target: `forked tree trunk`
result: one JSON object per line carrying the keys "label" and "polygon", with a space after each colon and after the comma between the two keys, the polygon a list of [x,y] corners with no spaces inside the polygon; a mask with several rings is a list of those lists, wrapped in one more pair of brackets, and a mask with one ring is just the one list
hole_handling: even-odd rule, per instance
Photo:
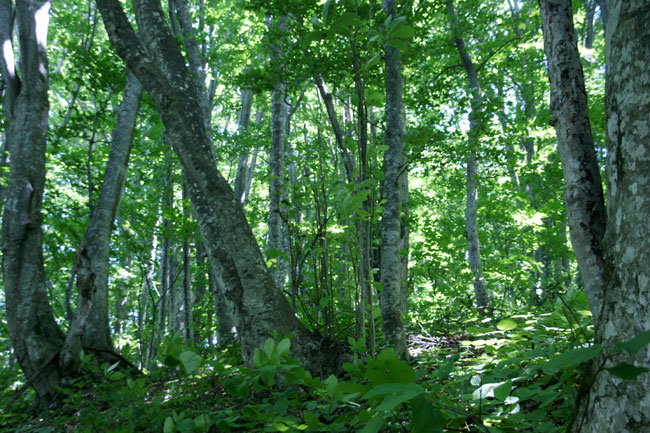
{"label": "forked tree trunk", "polygon": [[218,265],[221,255],[231,258],[242,288],[241,293],[235,293],[233,298],[240,317],[240,333],[244,359],[251,364],[254,349],[262,346],[265,340],[275,331],[282,335],[293,334],[292,354],[314,370],[320,365],[338,361],[338,354],[331,351],[320,352],[319,342],[293,315],[290,305],[275,286],[255,238],[247,222],[242,208],[227,181],[216,168],[216,163],[210,140],[206,133],[195,87],[176,42],[168,29],[164,13],[156,0],[135,0],[133,4],[142,41],[136,36],[118,0],[97,0],[110,39],[117,51],[140,80],[155,103],[178,156],[187,182],[191,200],[212,266]]}
{"label": "forked tree trunk", "polygon": [[46,141],[48,125],[48,62],[46,50],[50,0],[25,0],[17,3],[15,13],[20,44],[20,78],[8,50],[13,51],[13,9],[11,0],[2,0],[0,4],[0,36],[4,42],[5,53],[2,57],[3,77],[8,87],[5,97],[5,115],[10,121],[6,135],[10,157],[10,174],[2,225],[3,275],[8,329],[14,352],[25,375],[36,391],[39,403],[43,406],[56,394],[61,383],[61,373],[55,359],[64,341],[64,336],[54,320],[46,291],[42,244],[41,212],[45,178]]}
{"label": "forked tree trunk", "polygon": [[[650,71],[647,66],[650,62],[650,29],[648,25],[650,9],[646,0],[609,0],[608,5],[609,16],[606,35],[606,90],[607,142],[608,154],[606,174],[607,188],[607,226],[603,242],[605,277],[605,291],[599,324],[596,331],[596,341],[612,352],[617,342],[627,340],[642,332],[650,330],[650,275],[647,270],[650,259],[650,225],[647,220],[650,213],[650,129],[648,121],[650,114]],[[648,431],[650,424],[650,373],[642,374],[632,381],[615,378],[607,371],[602,371],[595,378],[574,424],[574,432],[593,433],[606,431],[628,433]],[[624,350],[604,364],[605,369],[623,361],[647,369],[650,365],[650,347],[646,347],[633,357]]]}

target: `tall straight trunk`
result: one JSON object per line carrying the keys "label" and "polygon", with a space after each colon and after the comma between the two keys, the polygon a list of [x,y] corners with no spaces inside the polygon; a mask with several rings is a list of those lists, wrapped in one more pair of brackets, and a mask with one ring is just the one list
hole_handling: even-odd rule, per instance
{"label": "tall straight trunk", "polygon": [[[250,159],[250,149],[245,149],[240,154],[238,160],[237,170],[235,178],[234,188],[235,198],[243,204],[246,190],[246,185],[249,173],[252,168],[249,161]],[[248,130],[250,121],[253,95],[252,90],[248,89],[240,89],[241,106],[242,105],[238,121],[238,134],[241,135],[245,134]]]}
{"label": "tall straight trunk", "polygon": [[[118,111],[116,125],[113,131],[111,147],[99,198],[82,239],[77,255],[77,307],[67,335],[67,354],[73,358],[78,358],[79,345],[105,350],[113,350],[109,321],[108,290],[110,244],[110,236],[123,191],[139,106],[143,90],[136,77],[129,73],[120,107]],[[72,338],[80,338],[74,344]]]}
{"label": "tall straight trunk", "polygon": [[[183,337],[188,344],[193,341],[192,317],[193,309],[190,264],[191,257],[190,250],[190,236],[187,232],[183,240],[182,251],[182,261],[183,265],[182,270],[181,299],[182,308],[181,309],[181,318]],[[183,212],[186,220],[191,219],[191,214],[183,202]],[[188,199],[187,194],[187,185],[183,182],[182,193],[184,202]]]}
{"label": "tall straight trunk", "polygon": [[[381,223],[381,283],[383,287],[381,294],[380,303],[384,336],[388,343],[401,358],[409,358],[404,330],[403,316],[406,311],[406,297],[404,291],[404,282],[405,276],[402,248],[404,244],[404,237],[408,237],[408,230],[402,223],[404,196],[408,191],[408,179],[403,139],[405,132],[405,112],[402,97],[403,82],[402,78],[400,50],[386,44],[385,50],[386,122],[386,144],[388,148],[384,154],[384,163],[383,198],[385,202]],[[383,8],[388,16],[397,17],[396,0],[383,0]]]}
{"label": "tall straight trunk", "polygon": [[292,354],[313,371],[330,367],[340,361],[340,354],[336,351],[320,349],[322,342],[310,333],[292,313],[290,305],[277,288],[269,272],[254,235],[246,220],[241,204],[236,200],[232,189],[216,167],[216,159],[198,105],[197,92],[180,51],[167,26],[164,13],[156,0],[137,0],[133,2],[139,30],[143,35],[142,41],[136,36],[118,0],[97,0],[110,39],[119,54],[138,77],[153,100],[169,134],[189,188],[189,195],[212,267],[218,266],[221,256],[229,257],[241,284],[241,292],[232,294],[240,317],[240,333],[244,360],[251,364],[254,349],[262,346],[274,330],[282,335],[293,334]]}
{"label": "tall straight trunk", "polygon": [[[596,341],[613,353],[617,342],[624,341],[650,329],[650,275],[648,271],[650,260],[650,225],[647,218],[650,213],[650,131],[648,124],[650,113],[650,71],[647,66],[650,62],[650,29],[647,24],[650,13],[647,0],[610,0],[608,4],[609,16],[606,34],[606,93],[607,147],[608,151],[606,171],[607,191],[607,226],[604,237],[605,294],[599,325],[596,331]],[[608,431],[625,433],[646,432],[650,425],[650,373],[642,374],[633,380],[622,380],[613,376],[607,371],[601,371],[594,379],[574,424],[574,431],[589,433]],[[650,347],[646,346],[635,355],[621,350],[602,366],[608,368],[623,362],[650,370]]]}
{"label": "tall straight trunk", "polygon": [[[15,355],[27,379],[31,381],[42,408],[58,391],[61,375],[55,359],[64,341],[64,336],[54,320],[46,291],[42,244],[41,211],[45,180],[46,141],[48,125],[48,84],[47,31],[51,4],[49,0],[25,0],[17,3],[15,12],[11,0],[1,0],[0,5],[0,36],[5,43],[2,59],[3,78],[8,87],[5,97],[5,116],[10,120],[6,136],[10,158],[9,180],[2,224],[3,273],[8,331]],[[17,23],[20,52],[20,78],[13,62],[13,44],[14,12]]]}
{"label": "tall straight trunk", "polygon": [[593,317],[597,325],[603,298],[604,284],[603,240],[606,226],[606,218],[600,173],[589,121],[587,99],[582,68],[573,23],[571,0],[540,0],[545,50],[548,62],[548,71],[551,93],[552,124],[555,126],[562,163],[565,187],[564,195],[570,232],[570,237]]}
{"label": "tall straight trunk", "polygon": [[[271,46],[274,66],[274,72],[276,83],[271,95],[271,114],[272,118],[270,168],[268,235],[268,247],[273,256],[271,268],[271,273],[278,289],[282,290],[284,286],[287,272],[287,264],[284,255],[284,220],[285,208],[282,204],[285,194],[284,178],[285,174],[285,145],[288,108],[285,102],[287,87],[283,84],[282,69],[283,56],[281,43],[275,42]],[[285,27],[284,17],[280,17],[275,24],[273,17],[267,17],[267,24],[271,32],[283,31]]]}
{"label": "tall straight trunk", "polygon": [[472,276],[473,284],[478,310],[481,315],[486,315],[489,311],[489,301],[483,274],[478,233],[478,192],[479,188],[478,169],[476,158],[479,142],[478,142],[483,113],[481,108],[482,96],[478,74],[475,66],[465,47],[465,42],[459,32],[457,14],[453,0],[447,0],[447,7],[453,39],[465,70],[468,79],[469,89],[471,96],[471,110],[469,116],[469,145],[468,156],[466,160],[466,209],[465,216],[468,247],[468,260]]}

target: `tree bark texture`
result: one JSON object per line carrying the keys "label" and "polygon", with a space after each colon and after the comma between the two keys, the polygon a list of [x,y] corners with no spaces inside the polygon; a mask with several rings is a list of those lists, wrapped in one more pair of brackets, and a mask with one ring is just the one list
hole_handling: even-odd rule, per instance
{"label": "tree bark texture", "polygon": [[466,48],[464,39],[460,36],[456,9],[453,0],[447,0],[447,9],[450,20],[452,36],[468,79],[469,89],[471,96],[471,110],[469,114],[469,131],[468,156],[466,162],[466,209],[465,216],[468,247],[468,260],[472,276],[473,284],[477,306],[481,315],[487,315],[489,307],[489,302],[480,254],[480,243],[478,235],[478,192],[479,188],[478,169],[476,160],[479,132],[482,120],[482,97],[478,72]]}
{"label": "tree bark texture", "polygon": [[337,356],[330,353],[321,353],[318,342],[292,313],[290,305],[276,287],[251,229],[246,220],[241,204],[236,200],[232,189],[216,167],[216,160],[209,138],[206,133],[198,101],[197,91],[176,42],[170,32],[159,2],[152,0],[137,0],[133,3],[139,30],[142,34],[142,42],[135,34],[118,0],[97,0],[110,39],[117,51],[140,80],[156,105],[181,163],[183,174],[188,184],[189,194],[212,267],[219,262],[220,256],[230,257],[242,288],[241,293],[234,294],[235,305],[240,315],[239,333],[241,337],[243,355],[246,362],[251,363],[254,349],[262,346],[274,329],[281,335],[293,334],[292,354],[309,368],[316,369],[320,356]]}
{"label": "tree bark texture", "polygon": [[[408,359],[408,351],[404,329],[403,316],[406,311],[406,297],[403,291],[406,274],[403,270],[402,249],[404,242],[404,236],[408,237],[408,232],[402,224],[404,190],[408,191],[407,170],[403,139],[405,132],[405,114],[402,93],[403,84],[401,66],[400,50],[386,44],[385,50],[386,122],[386,144],[388,148],[384,154],[384,163],[383,198],[385,202],[381,222],[381,283],[383,288],[380,294],[380,304],[384,337],[390,346],[394,348],[399,357]],[[397,17],[396,0],[383,0],[383,8],[388,16]]]}
{"label": "tree bark texture", "polygon": [[[252,168],[249,162],[250,156],[250,152],[248,148],[241,152],[238,159],[238,163],[234,186],[234,191],[236,199],[243,203],[246,194],[247,179]],[[248,89],[241,89],[240,94],[242,107],[239,115],[238,124],[238,134],[241,135],[245,134],[248,130],[250,121],[253,96],[252,90]]]}
{"label": "tree bark texture", "polygon": [[[31,381],[41,405],[47,403],[57,392],[61,377],[56,358],[65,337],[55,322],[46,291],[42,246],[42,202],[45,178],[46,141],[48,125],[48,81],[47,32],[51,2],[47,0],[25,0],[16,3],[16,15],[20,53],[20,69],[22,76],[18,77],[12,56],[14,48],[5,46],[3,58],[3,77],[10,87],[5,96],[5,112],[11,123],[6,134],[10,155],[10,174],[2,225],[3,270],[8,330],[15,355],[27,379]],[[1,0],[0,5],[0,32],[4,42],[12,42],[13,9],[11,0]]]}
{"label": "tree bark texture", "polygon": [[[605,290],[599,328],[597,328],[596,341],[612,351],[616,342],[630,339],[639,333],[650,329],[650,272],[648,266],[650,262],[650,148],[650,69],[650,27],[650,7],[645,0],[610,0],[608,4],[609,18],[606,35],[606,106],[608,155],[606,172],[607,192],[607,226],[604,238]],[[650,374],[645,373],[630,381],[619,379],[602,370],[596,377],[587,395],[587,406],[574,425],[576,432],[593,433],[606,431],[626,433],[650,431]],[[650,369],[650,348],[647,346],[634,357],[623,351],[605,364],[605,368],[623,362]]]}
{"label": "tree bark texture", "polygon": [[573,23],[571,0],[540,0],[541,16],[551,93],[552,124],[555,126],[562,163],[565,186],[565,203],[570,231],[570,237],[593,316],[597,327],[602,303],[604,287],[603,238],[605,231],[606,217],[601,179],[590,126],[584,78]]}
{"label": "tree bark texture", "polygon": [[79,346],[73,343],[73,339],[83,336],[80,341],[83,345],[101,349],[112,350],[113,346],[110,334],[108,311],[108,286],[110,245],[110,236],[121,198],[126,177],[128,162],[132,146],[138,111],[143,90],[136,77],[130,72],[124,91],[123,98],[117,116],[116,126],[112,134],[112,143],[99,198],[82,239],[77,256],[77,308],[66,338],[68,353],[71,362],[78,357]]}

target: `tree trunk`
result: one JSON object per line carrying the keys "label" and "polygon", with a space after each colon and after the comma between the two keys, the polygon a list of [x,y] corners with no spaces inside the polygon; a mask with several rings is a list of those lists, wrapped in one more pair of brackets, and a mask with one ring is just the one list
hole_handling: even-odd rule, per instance
{"label": "tree trunk", "polygon": [[597,325],[603,297],[604,284],[603,243],[606,220],[603,194],[599,169],[589,122],[586,91],[574,27],[570,0],[540,0],[545,49],[548,62],[548,70],[551,92],[552,123],[555,127],[558,140],[558,146],[562,161],[565,186],[565,200],[572,244],[594,320]]}
{"label": "tree trunk", "polygon": [[118,112],[116,125],[113,131],[111,148],[98,201],[82,239],[77,255],[77,285],[78,293],[76,310],[66,338],[71,362],[78,357],[79,343],[72,344],[72,338],[80,337],[83,329],[83,336],[81,340],[85,346],[107,350],[113,349],[109,326],[108,289],[110,242],[110,236],[123,191],[139,106],[143,88],[133,74],[129,74],[125,88],[123,98]]}
{"label": "tree trunk", "polygon": [[[384,336],[390,346],[394,348],[400,358],[409,358],[404,330],[403,316],[406,310],[406,297],[403,292],[405,273],[402,269],[404,236],[408,237],[408,232],[402,224],[404,190],[408,191],[407,167],[404,152],[403,136],[405,132],[405,113],[402,98],[402,88],[403,84],[401,66],[400,50],[386,44],[385,50],[386,86],[386,144],[388,148],[384,154],[384,163],[383,198],[385,202],[381,222],[381,283],[383,287],[380,296],[380,303]],[[383,0],[383,8],[388,16],[397,17],[396,0]]]}
{"label": "tree trunk", "polygon": [[[647,66],[650,62],[650,30],[647,24],[650,17],[650,8],[646,0],[609,0],[608,5],[609,15],[606,44],[606,85],[607,141],[608,154],[606,174],[608,196],[607,205],[607,226],[604,239],[605,291],[604,302],[595,340],[613,352],[615,342],[626,340],[650,329],[650,275],[647,270],[650,259],[650,226],[647,221],[650,210],[650,131],[648,124],[650,101],[650,71]],[[632,380],[623,380],[613,377],[608,371],[602,371],[596,376],[574,425],[574,431],[593,433],[606,431],[628,433],[648,431],[650,424],[650,374],[645,373]],[[650,347],[646,347],[633,357],[623,350],[605,363],[604,368],[623,362],[650,369]]]}
{"label": "tree trunk", "polygon": [[2,0],[0,4],[0,35],[5,44],[5,53],[2,57],[4,81],[9,86],[5,97],[5,114],[10,124],[6,137],[10,154],[10,174],[2,225],[3,270],[8,330],[14,352],[26,377],[33,385],[41,408],[56,394],[62,378],[55,358],[64,342],[64,336],[54,320],[46,292],[42,244],[41,212],[45,177],[46,141],[48,125],[48,62],[46,49],[50,4],[48,0],[25,0],[17,3],[15,14],[20,44],[20,79],[16,73],[16,67],[8,50],[12,50],[13,10],[11,0]]}
{"label": "tree trunk", "polygon": [[242,288],[241,293],[234,294],[235,305],[240,315],[240,333],[244,359],[250,365],[254,349],[262,346],[265,340],[275,331],[282,335],[293,334],[292,354],[312,370],[317,370],[321,363],[325,365],[338,362],[338,354],[331,351],[320,352],[318,341],[304,327],[292,313],[290,305],[276,287],[251,229],[246,220],[241,204],[235,199],[233,190],[218,170],[210,139],[207,135],[199,107],[197,92],[179,49],[168,29],[164,14],[158,2],[154,0],[134,0],[134,8],[144,43],[136,36],[118,0],[97,0],[110,39],[117,51],[144,85],[159,111],[182,166],[184,176],[188,183],[189,194],[212,266],[218,265],[221,254],[231,258]]}
{"label": "tree trunk", "polygon": [[[284,185],[285,171],[285,144],[288,107],[285,103],[287,87],[283,84],[282,69],[283,56],[281,43],[271,43],[272,59],[274,67],[274,78],[277,82],[271,95],[272,139],[270,161],[269,209],[268,230],[268,247],[272,257],[271,273],[278,289],[283,290],[287,272],[287,264],[284,255],[284,220],[286,213],[285,207],[282,203],[285,197]],[[280,17],[276,25],[272,17],[267,17],[267,24],[270,32],[282,32],[285,28],[284,17]],[[282,34],[276,39],[281,40]]]}
{"label": "tree trunk", "polygon": [[479,184],[476,157],[481,124],[483,115],[481,106],[482,102],[482,96],[478,74],[475,66],[466,49],[464,39],[459,35],[458,20],[456,9],[453,0],[447,0],[447,7],[453,39],[467,75],[471,97],[471,110],[469,116],[469,154],[466,161],[466,209],[465,216],[468,247],[468,261],[470,266],[478,311],[482,316],[489,313],[489,301],[481,263],[477,216],[478,210],[478,194]]}
{"label": "tree trunk", "polygon": [[[249,163],[250,153],[249,149],[245,149],[239,154],[238,163],[234,186],[235,198],[243,204],[246,190],[246,185],[249,173],[252,168]],[[238,134],[243,135],[248,131],[251,114],[251,110],[253,97],[253,92],[249,89],[241,89],[240,92],[242,105],[238,121]]]}

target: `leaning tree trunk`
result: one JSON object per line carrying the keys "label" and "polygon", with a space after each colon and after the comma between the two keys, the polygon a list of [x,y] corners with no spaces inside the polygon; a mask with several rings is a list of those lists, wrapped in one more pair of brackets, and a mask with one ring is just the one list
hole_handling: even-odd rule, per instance
{"label": "leaning tree trunk", "polygon": [[[47,0],[25,0],[18,2],[14,11],[10,0],[1,0],[0,5],[0,35],[4,42],[3,77],[8,87],[5,94],[5,114],[10,121],[6,136],[10,158],[10,174],[2,225],[3,272],[8,330],[14,351],[23,372],[34,388],[42,408],[56,394],[61,383],[61,375],[56,359],[65,337],[54,320],[46,291],[42,244],[42,202],[45,178],[46,142],[48,126],[48,86],[47,31],[51,2]],[[12,50],[13,15],[15,11],[20,47],[20,71],[23,77],[19,77],[8,50]]]}
{"label": "leaning tree trunk", "polygon": [[570,231],[570,237],[593,317],[597,325],[603,297],[604,284],[603,243],[606,219],[601,179],[592,136],[588,114],[587,98],[574,27],[570,0],[540,0],[545,49],[548,62],[548,70],[551,92],[552,123],[555,127],[558,140],[558,146],[562,161],[565,186],[565,203]]}
{"label": "leaning tree trunk", "polygon": [[[142,87],[135,76],[129,73],[112,138],[111,148],[98,201],[90,219],[77,254],[77,284],[78,294],[76,310],[66,338],[68,353],[71,362],[75,362],[81,343],[87,347],[110,351],[113,347],[110,332],[108,312],[108,286],[110,245],[110,236],[123,191],[142,91]],[[72,340],[81,337],[83,332],[83,337],[77,343]]]}
{"label": "leaning tree trunk", "polygon": [[464,40],[459,34],[457,14],[453,0],[448,0],[447,5],[453,39],[467,75],[471,97],[471,104],[469,136],[469,153],[466,163],[467,180],[466,185],[466,210],[465,214],[468,249],[468,260],[472,275],[473,283],[477,305],[480,315],[488,315],[489,303],[485,280],[483,274],[480,252],[480,244],[478,234],[478,194],[479,184],[476,157],[478,146],[478,137],[482,119],[482,96],[478,74],[475,66],[466,49]]}
{"label": "leaning tree trunk", "polygon": [[[409,358],[404,330],[403,316],[406,311],[406,297],[403,292],[405,275],[403,270],[402,249],[404,242],[403,236],[408,233],[404,229],[402,222],[404,191],[406,184],[406,192],[408,187],[406,160],[404,153],[405,114],[402,98],[402,88],[403,84],[401,66],[400,50],[387,45],[385,49],[386,84],[386,144],[388,148],[384,154],[384,163],[383,198],[385,202],[381,225],[381,283],[383,287],[380,296],[380,303],[383,331],[385,337],[390,346],[394,348],[400,358]],[[396,0],[383,0],[383,8],[388,16],[397,17]]]}
{"label": "leaning tree trunk", "polygon": [[[606,88],[607,144],[608,154],[606,174],[608,196],[607,203],[607,226],[604,238],[605,294],[595,340],[609,350],[614,350],[616,342],[626,340],[650,329],[650,274],[647,267],[650,262],[650,225],[647,220],[650,213],[650,127],[648,121],[650,114],[650,71],[648,67],[650,60],[650,29],[647,24],[650,17],[650,9],[646,0],[609,0],[608,5],[609,15],[606,44]],[[632,380],[620,380],[605,370],[596,376],[573,428],[581,433],[612,432],[622,433],[647,432],[650,427],[650,374],[645,373]],[[650,370],[650,347],[646,347],[633,357],[624,351],[605,363],[605,369],[623,361]]]}
{"label": "leaning tree trunk", "polygon": [[170,32],[159,2],[152,0],[137,0],[133,2],[139,30],[142,34],[142,41],[137,37],[118,0],[97,0],[111,43],[143,84],[157,107],[180,161],[189,189],[189,194],[212,266],[219,262],[219,257],[223,255],[231,258],[242,287],[241,293],[234,294],[235,305],[240,315],[240,334],[244,359],[251,364],[254,349],[262,346],[265,340],[276,330],[280,335],[293,334],[292,353],[309,368],[318,370],[318,364],[338,361],[338,355],[330,351],[320,352],[319,343],[295,317],[288,302],[276,288],[252,231],[246,220],[241,204],[236,200],[229,184],[217,169],[213,150],[205,129],[196,89],[177,44]]}

